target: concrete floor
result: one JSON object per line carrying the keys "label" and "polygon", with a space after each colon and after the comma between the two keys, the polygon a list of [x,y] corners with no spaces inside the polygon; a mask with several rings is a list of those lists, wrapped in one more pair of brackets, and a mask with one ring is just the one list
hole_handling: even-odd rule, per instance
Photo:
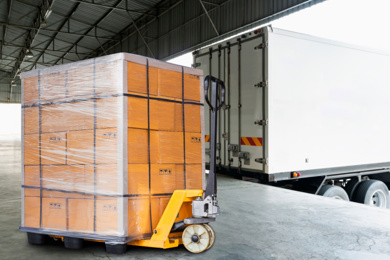
{"label": "concrete floor", "polygon": [[221,214],[213,225],[217,238],[213,248],[204,253],[196,255],[187,252],[183,247],[167,250],[133,247],[128,246],[128,252],[124,255],[106,255],[104,244],[88,242],[82,250],[65,249],[60,241],[42,246],[28,245],[25,233],[18,230],[20,223],[20,148],[13,143],[0,142],[0,259],[164,259],[354,259],[390,259],[390,210],[383,210],[349,202],[340,201],[233,179],[221,176],[218,177],[218,193],[221,210]]}

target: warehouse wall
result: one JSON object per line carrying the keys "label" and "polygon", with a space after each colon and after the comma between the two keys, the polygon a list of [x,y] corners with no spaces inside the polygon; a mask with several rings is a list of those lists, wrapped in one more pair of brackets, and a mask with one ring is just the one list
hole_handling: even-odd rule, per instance
{"label": "warehouse wall", "polygon": [[20,81],[16,83],[18,83],[19,84],[15,87],[12,87],[12,95],[11,92],[11,80],[7,78],[1,78],[1,75],[0,77],[0,103],[20,103],[21,101],[21,93],[20,95],[21,90],[20,85]]}

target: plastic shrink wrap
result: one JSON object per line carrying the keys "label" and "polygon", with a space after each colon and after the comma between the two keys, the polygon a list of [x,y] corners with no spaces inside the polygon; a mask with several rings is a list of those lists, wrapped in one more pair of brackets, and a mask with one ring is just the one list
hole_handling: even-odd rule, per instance
{"label": "plastic shrink wrap", "polygon": [[[203,128],[203,75],[201,71],[135,55],[121,53],[99,58],[25,72],[21,74],[23,103],[22,130],[23,149],[22,162],[22,219],[21,230],[46,234],[102,240],[129,241],[148,238],[156,226],[174,190],[181,189],[202,189],[204,181]],[[191,217],[191,206],[183,206],[176,221]]]}

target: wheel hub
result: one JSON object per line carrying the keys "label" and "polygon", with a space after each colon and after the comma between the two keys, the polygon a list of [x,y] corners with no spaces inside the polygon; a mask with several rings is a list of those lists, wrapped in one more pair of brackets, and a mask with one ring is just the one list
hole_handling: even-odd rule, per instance
{"label": "wheel hub", "polygon": [[199,241],[199,237],[197,235],[193,235],[192,238],[192,242],[197,243]]}
{"label": "wheel hub", "polygon": [[386,197],[383,192],[384,191],[378,190],[374,192],[371,198],[371,205],[382,208],[386,207]]}

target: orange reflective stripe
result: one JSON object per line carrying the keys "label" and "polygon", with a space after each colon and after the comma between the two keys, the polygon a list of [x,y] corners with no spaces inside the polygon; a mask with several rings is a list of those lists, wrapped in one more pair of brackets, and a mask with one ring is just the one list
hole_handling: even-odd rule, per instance
{"label": "orange reflective stripe", "polygon": [[260,142],[259,138],[252,138],[256,146],[262,146],[261,142]]}
{"label": "orange reflective stripe", "polygon": [[241,137],[241,145],[256,146],[263,146],[263,140],[262,138],[254,137]]}

